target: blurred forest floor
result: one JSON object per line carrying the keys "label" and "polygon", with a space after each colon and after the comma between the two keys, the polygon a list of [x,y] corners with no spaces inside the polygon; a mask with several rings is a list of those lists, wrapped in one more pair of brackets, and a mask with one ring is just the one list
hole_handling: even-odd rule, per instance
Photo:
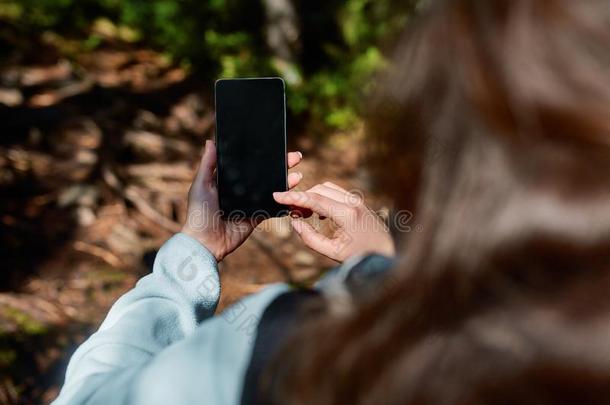
{"label": "blurred forest floor", "polygon": [[[0,302],[0,403],[48,403],[57,396],[70,354],[100,323],[112,303],[150,269],[157,250],[166,239],[179,230],[185,214],[186,195],[204,140],[214,136],[212,81],[193,76],[154,51],[111,42],[69,60],[50,44],[25,47],[30,50],[0,69],[0,252],[2,259]],[[305,249],[292,232],[287,219],[274,219],[264,224],[245,245],[221,264],[222,294],[220,310],[242,296],[256,291],[267,283],[279,281],[309,282],[334,263]],[[356,133],[330,135],[322,146],[304,134],[291,134],[291,149],[303,151],[305,158],[299,169],[305,176],[303,189],[327,178],[349,189],[366,189],[366,176],[360,168],[361,136]]]}

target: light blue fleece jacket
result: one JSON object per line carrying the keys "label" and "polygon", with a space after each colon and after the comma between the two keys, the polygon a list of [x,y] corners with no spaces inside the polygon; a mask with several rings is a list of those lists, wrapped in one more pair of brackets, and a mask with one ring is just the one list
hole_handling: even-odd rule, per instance
{"label": "light blue fleece jacket", "polygon": [[152,273],[142,278],[133,289],[121,297],[113,306],[97,332],[78,348],[69,362],[64,385],[53,405],[76,404],[132,404],[136,405],[173,404],[239,404],[245,373],[247,368],[258,323],[264,310],[275,297],[289,290],[289,286],[285,284],[272,285],[256,295],[250,296],[224,311],[220,316],[213,316],[220,296],[220,285],[216,261],[210,252],[198,242],[184,234],[177,234],[167,241],[157,254]]}

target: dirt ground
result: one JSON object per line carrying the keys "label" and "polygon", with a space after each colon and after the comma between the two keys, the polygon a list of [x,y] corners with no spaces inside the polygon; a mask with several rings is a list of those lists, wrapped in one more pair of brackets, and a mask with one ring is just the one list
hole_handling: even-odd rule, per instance
{"label": "dirt ground", "polygon": [[[156,252],[162,243],[178,230],[185,214],[185,198],[203,140],[213,137],[214,121],[210,93],[212,84],[168,62],[163,56],[150,50],[108,46],[67,59],[51,45],[36,55],[25,55],[0,70],[0,195],[0,253],[2,257],[0,304],[0,403],[48,403],[57,395],[70,354],[99,324],[112,303],[150,269]],[[219,310],[269,283],[281,281],[311,282],[334,263],[304,248],[285,219],[274,219],[261,226],[243,246],[221,263],[222,295]],[[329,135],[323,144],[307,134],[291,134],[291,149],[301,150],[306,157],[298,169],[306,175],[300,189],[328,179],[348,189],[368,190],[366,174],[361,167],[361,136],[357,132]],[[378,200],[372,207],[381,208]]]}

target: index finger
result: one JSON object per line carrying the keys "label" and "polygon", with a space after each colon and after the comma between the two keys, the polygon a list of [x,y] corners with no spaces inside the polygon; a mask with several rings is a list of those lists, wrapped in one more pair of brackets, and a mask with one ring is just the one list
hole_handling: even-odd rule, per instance
{"label": "index finger", "polygon": [[273,194],[275,200],[280,204],[289,205],[310,209],[319,215],[330,218],[339,225],[344,225],[346,221],[346,217],[349,209],[347,205],[327,197],[314,192],[309,192],[290,191],[286,192],[277,192]]}

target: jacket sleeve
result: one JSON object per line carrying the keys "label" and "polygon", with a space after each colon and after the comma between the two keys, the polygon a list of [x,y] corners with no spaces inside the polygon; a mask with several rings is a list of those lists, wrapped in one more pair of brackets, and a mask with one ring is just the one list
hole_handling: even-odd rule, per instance
{"label": "jacket sleeve", "polygon": [[199,324],[214,314],[220,295],[220,286],[216,261],[212,254],[198,242],[184,234],[177,234],[167,241],[157,254],[152,273],[141,279],[132,290],[121,297],[113,306],[97,332],[79,347],[70,360],[66,374],[65,383],[55,404],[132,403],[130,388],[147,366],[163,349],[193,334]]}

